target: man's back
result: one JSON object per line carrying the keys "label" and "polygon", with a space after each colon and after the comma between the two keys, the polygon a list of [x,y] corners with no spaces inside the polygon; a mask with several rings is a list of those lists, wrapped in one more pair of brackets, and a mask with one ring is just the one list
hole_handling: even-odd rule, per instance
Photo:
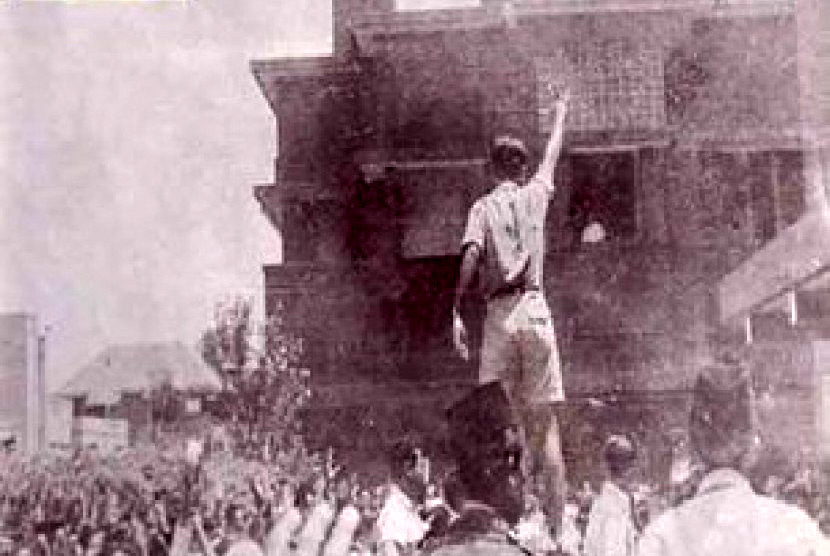
{"label": "man's back", "polygon": [[520,186],[510,181],[501,182],[490,192],[477,200],[471,209],[462,244],[476,244],[482,249],[481,284],[485,297],[489,297],[501,289],[518,283],[541,290],[543,285],[543,267],[545,246],[544,229],[548,204],[553,191],[553,184],[535,176],[526,185]]}
{"label": "man's back", "polygon": [[755,494],[746,479],[735,471],[723,469],[711,473],[704,478],[696,497],[676,508],[668,511],[653,522],[644,532],[638,547],[638,556],[830,556],[830,545],[815,523],[801,510],[770,498]]}

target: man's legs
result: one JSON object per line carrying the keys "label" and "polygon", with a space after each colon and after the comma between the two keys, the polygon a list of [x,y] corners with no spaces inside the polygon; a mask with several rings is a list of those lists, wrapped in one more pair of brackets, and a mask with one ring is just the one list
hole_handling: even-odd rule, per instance
{"label": "man's legs", "polygon": [[567,491],[564,461],[562,455],[559,429],[553,403],[563,400],[563,395],[559,356],[550,312],[541,294],[534,292],[523,295],[522,299],[508,298],[490,303],[484,325],[479,380],[482,384],[498,380],[502,383],[523,433],[522,437],[529,457],[522,465],[528,475],[542,482],[542,498],[550,524],[559,532]]}
{"label": "man's legs", "polygon": [[559,354],[551,315],[543,296],[532,293],[525,301],[521,317],[522,322],[519,332],[520,371],[518,389],[522,412],[522,419],[537,481],[541,484],[543,502],[550,524],[560,533],[567,492],[566,472],[562,453],[560,432],[555,408],[556,404],[564,400]]}
{"label": "man's legs", "polygon": [[[479,372],[479,385],[499,381],[507,396],[516,425],[520,428],[519,435],[523,454],[529,454],[528,438],[523,411],[523,404],[518,377],[521,364],[518,341],[512,316],[518,301],[516,298],[509,297],[489,302],[487,310],[487,315],[483,325],[483,334],[481,350],[481,364]],[[523,476],[530,477],[533,466],[532,458],[522,457],[521,462]]]}
{"label": "man's legs", "polygon": [[567,492],[567,487],[564,460],[562,454],[559,428],[553,404],[532,404],[522,410],[521,415],[531,462],[532,476],[541,489],[541,497],[549,523],[557,533],[560,532]]}

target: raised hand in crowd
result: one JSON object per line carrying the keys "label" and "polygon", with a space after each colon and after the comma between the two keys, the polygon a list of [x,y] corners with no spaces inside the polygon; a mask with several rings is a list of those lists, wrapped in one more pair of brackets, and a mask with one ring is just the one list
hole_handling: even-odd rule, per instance
{"label": "raised hand in crowd", "polygon": [[323,500],[313,507],[306,522],[298,529],[302,520],[299,511],[295,508],[290,508],[279,517],[265,540],[264,552],[265,556],[278,556],[289,552],[298,556],[311,556],[319,554],[326,556],[347,556],[360,520],[360,515],[356,508],[350,505],[345,506],[339,513],[335,513],[333,506]]}

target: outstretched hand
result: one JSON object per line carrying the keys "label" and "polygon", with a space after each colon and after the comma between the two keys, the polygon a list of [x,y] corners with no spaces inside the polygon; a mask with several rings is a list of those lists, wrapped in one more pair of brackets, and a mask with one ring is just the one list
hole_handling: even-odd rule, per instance
{"label": "outstretched hand", "polygon": [[556,112],[557,116],[563,117],[567,112],[570,103],[571,97],[571,93],[569,89],[564,89],[555,93],[554,104],[554,108]]}
{"label": "outstretched hand", "polygon": [[[545,97],[554,99],[551,107],[547,107],[548,110],[553,109],[557,110],[566,109],[572,97],[570,89],[561,85],[550,82],[546,82],[543,86],[546,92]],[[541,108],[546,109],[546,106]]]}
{"label": "outstretched hand", "polygon": [[352,506],[346,506],[337,515],[329,503],[321,502],[311,510],[311,513],[301,528],[302,517],[296,508],[291,507],[277,520],[264,542],[264,556],[280,556],[286,554],[301,556],[347,556],[360,520],[360,515],[357,509]]}

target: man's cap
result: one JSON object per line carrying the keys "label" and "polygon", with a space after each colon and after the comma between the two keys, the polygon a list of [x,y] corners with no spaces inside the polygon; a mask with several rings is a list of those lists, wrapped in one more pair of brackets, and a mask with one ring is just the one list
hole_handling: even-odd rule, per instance
{"label": "man's cap", "polygon": [[478,386],[449,408],[447,412],[450,436],[454,445],[472,448],[503,441],[504,431],[515,424],[508,399],[503,388],[499,382],[492,382],[484,385]]}
{"label": "man's cap", "polygon": [[500,135],[494,138],[491,149],[492,153],[491,155],[494,159],[501,158],[507,159],[508,157],[519,156],[525,161],[529,159],[529,154],[525,145],[520,139],[507,135]]}

